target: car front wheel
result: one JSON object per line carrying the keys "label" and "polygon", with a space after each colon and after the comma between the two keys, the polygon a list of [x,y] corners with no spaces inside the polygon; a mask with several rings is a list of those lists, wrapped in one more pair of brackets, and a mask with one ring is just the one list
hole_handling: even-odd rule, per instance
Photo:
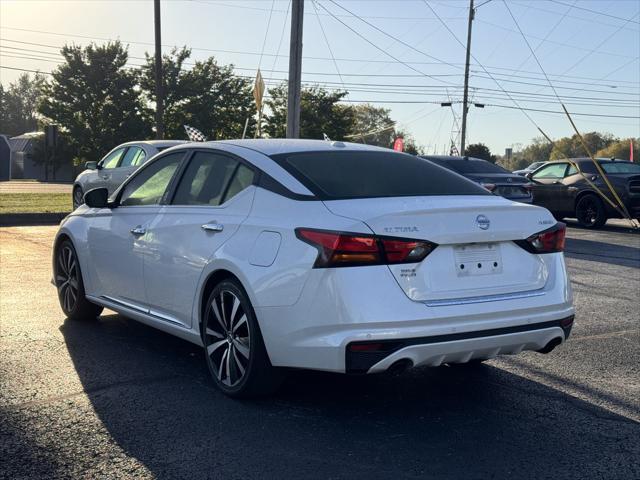
{"label": "car front wheel", "polygon": [[215,286],[208,299],[203,321],[203,339],[206,361],[214,381],[219,388],[226,394],[233,397],[245,398],[266,395],[276,390],[282,379],[282,373],[271,365],[256,318],[253,308],[246,294],[238,282],[234,280],[226,280]]}
{"label": "car front wheel", "polygon": [[80,186],[76,186],[73,190],[73,194],[72,198],[73,202],[73,206],[74,210],[76,209],[84,203],[84,193],[81,187]]}
{"label": "car front wheel", "polygon": [[601,200],[594,194],[586,194],[578,199],[575,209],[576,217],[580,225],[586,228],[598,228],[606,224],[607,218],[604,206]]}
{"label": "car front wheel", "polygon": [[71,320],[92,319],[96,318],[102,312],[103,308],[90,302],[86,299],[83,281],[77,255],[72,243],[68,240],[64,240],[57,250],[54,269],[54,278],[58,293],[60,305],[65,315]]}

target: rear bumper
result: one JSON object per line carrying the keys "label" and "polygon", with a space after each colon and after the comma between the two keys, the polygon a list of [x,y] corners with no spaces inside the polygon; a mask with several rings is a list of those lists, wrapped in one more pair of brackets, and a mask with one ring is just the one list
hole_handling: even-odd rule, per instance
{"label": "rear bumper", "polygon": [[[438,366],[445,363],[464,363],[474,360],[483,360],[506,354],[517,354],[526,350],[541,351],[550,345],[563,343],[569,337],[574,319],[573,315],[560,320],[487,330],[377,342],[362,342],[349,344],[346,349],[346,373],[372,373],[385,371],[398,362],[409,362],[411,366]],[[354,349],[369,345],[380,349],[376,351],[360,351]]]}
{"label": "rear bumper", "polygon": [[[436,364],[437,356],[448,355],[439,362],[462,361],[471,351],[470,359],[526,350],[541,350],[555,337],[566,340],[568,333],[563,330],[559,322],[575,314],[572,302],[572,294],[561,253],[547,255],[551,273],[545,286],[533,296],[512,298],[506,294],[501,300],[430,305],[409,299],[386,266],[328,269],[314,269],[308,277],[298,302],[294,305],[273,307],[255,307],[256,312],[269,357],[274,366],[302,368],[338,372],[367,371],[377,363],[388,358],[393,362],[402,349],[410,349],[414,364]],[[387,353],[365,367],[354,368],[347,360],[347,346],[355,342],[388,342],[395,345]]]}

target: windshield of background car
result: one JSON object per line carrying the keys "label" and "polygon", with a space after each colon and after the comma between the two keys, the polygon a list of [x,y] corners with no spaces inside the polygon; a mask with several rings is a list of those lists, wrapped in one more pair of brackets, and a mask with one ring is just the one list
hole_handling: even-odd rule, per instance
{"label": "windshield of background car", "polygon": [[274,155],[273,159],[322,200],[382,197],[451,195],[491,195],[488,191],[478,185],[428,161],[412,155],[391,152],[359,151],[306,152]]}
{"label": "windshield of background car", "polygon": [[499,174],[512,173],[499,166],[489,162],[480,160],[456,160],[446,161],[442,162],[445,163],[452,169],[458,173],[463,174],[489,174],[494,173]]}
{"label": "windshield of background car", "polygon": [[605,172],[605,173],[618,174],[640,174],[640,164],[637,164],[629,162],[600,162],[600,164]]}

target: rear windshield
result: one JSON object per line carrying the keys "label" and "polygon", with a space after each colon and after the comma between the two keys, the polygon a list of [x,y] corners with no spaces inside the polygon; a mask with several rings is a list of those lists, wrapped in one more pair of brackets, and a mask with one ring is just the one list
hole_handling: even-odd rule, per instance
{"label": "rear windshield", "polygon": [[489,162],[481,160],[436,160],[436,162],[453,170],[461,174],[476,174],[497,173],[502,174],[507,173],[511,173],[499,166]]}
{"label": "rear windshield", "polygon": [[412,196],[453,195],[491,195],[488,191],[476,184],[426,160],[411,155],[391,152],[353,151],[333,152],[308,152],[273,155],[273,159],[295,177],[319,198],[325,200],[357,198]]}

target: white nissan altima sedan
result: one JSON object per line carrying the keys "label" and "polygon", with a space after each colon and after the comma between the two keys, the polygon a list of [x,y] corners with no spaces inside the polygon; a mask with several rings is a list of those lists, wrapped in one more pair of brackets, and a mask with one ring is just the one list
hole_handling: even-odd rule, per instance
{"label": "white nissan altima sedan", "polygon": [[477,362],[500,355],[530,350],[547,353],[568,338],[575,314],[563,254],[565,227],[543,208],[517,203],[493,195],[470,180],[418,157],[366,145],[310,140],[246,140],[187,144],[168,149],[143,166],[108,199],[106,188],[86,192],[84,204],[62,222],[54,244],[53,271],[62,310],[71,319],[96,318],[104,307],[202,346],[214,381],[225,394],[249,397],[274,391],[286,366],[345,373],[372,373],[418,366]]}

